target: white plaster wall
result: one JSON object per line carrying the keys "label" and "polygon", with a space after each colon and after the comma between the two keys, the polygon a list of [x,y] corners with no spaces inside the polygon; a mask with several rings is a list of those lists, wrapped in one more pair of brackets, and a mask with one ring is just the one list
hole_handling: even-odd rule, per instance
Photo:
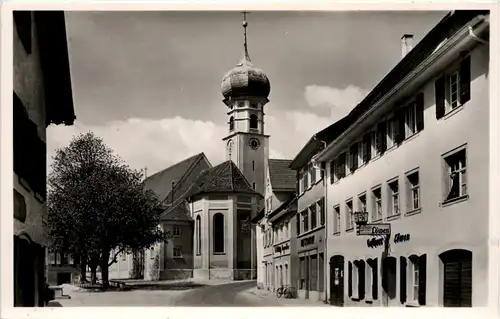
{"label": "white plaster wall", "polygon": [[[404,216],[392,221],[392,233],[407,233],[412,236],[409,242],[392,245],[391,255],[395,256],[427,253],[427,306],[436,306],[440,304],[439,287],[439,263],[438,254],[449,249],[457,248],[468,249],[473,252],[473,306],[485,306],[487,301],[488,231],[488,194],[489,96],[488,68],[489,54],[489,46],[479,46],[471,53],[471,98],[460,111],[447,118],[436,120],[435,111],[434,78],[422,88],[424,95],[424,130],[396,149],[388,150],[382,158],[373,160],[353,174],[328,187],[327,213],[333,217],[333,207],[340,203],[341,211],[341,236],[333,236],[333,218],[328,218],[328,259],[334,255],[340,254],[345,256],[345,298],[347,302],[347,261],[359,258],[380,257],[381,248],[375,249],[368,248],[366,244],[367,237],[357,237],[355,232],[345,233],[345,201],[353,196],[355,211],[357,195],[365,190],[369,196],[371,187],[382,183],[383,199],[383,213],[387,212],[387,181],[399,175],[402,213],[406,205],[406,196],[404,192],[404,173],[412,169],[419,168],[421,200],[421,213],[411,216]],[[441,155],[463,144],[467,144],[467,175],[469,200],[445,207],[440,205],[443,199],[442,162]],[[371,208],[371,195],[368,199],[367,207]],[[327,270],[328,282],[331,274]]]}

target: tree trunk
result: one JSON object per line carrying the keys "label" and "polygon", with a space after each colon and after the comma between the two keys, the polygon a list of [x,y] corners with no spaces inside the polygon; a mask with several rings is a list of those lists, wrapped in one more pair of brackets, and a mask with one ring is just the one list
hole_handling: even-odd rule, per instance
{"label": "tree trunk", "polygon": [[107,252],[103,252],[101,262],[101,273],[103,288],[105,289],[109,287],[109,275],[108,270],[109,270],[108,266],[110,257],[109,255],[109,251]]}
{"label": "tree trunk", "polygon": [[97,282],[97,265],[92,264],[90,265],[91,271],[91,281],[92,285],[95,285]]}
{"label": "tree trunk", "polygon": [[86,283],[87,281],[86,274],[87,262],[86,257],[82,256],[80,258],[80,283]]}

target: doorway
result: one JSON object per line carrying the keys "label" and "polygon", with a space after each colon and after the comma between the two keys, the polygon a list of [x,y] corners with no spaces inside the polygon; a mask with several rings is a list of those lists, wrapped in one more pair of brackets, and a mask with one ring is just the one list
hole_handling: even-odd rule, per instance
{"label": "doorway", "polygon": [[35,307],[35,263],[33,246],[31,242],[26,239],[14,236],[14,306],[19,307]]}
{"label": "doorway", "polygon": [[383,293],[384,301],[383,299],[384,306],[388,306],[393,304],[397,304],[395,300],[397,293],[396,289],[397,281],[397,261],[395,257],[388,257],[383,260],[382,275],[382,283]]}
{"label": "doorway", "polygon": [[443,286],[443,307],[472,307],[472,252],[466,250],[456,249],[447,251],[439,256],[443,264],[444,275]]}
{"label": "doorway", "polygon": [[342,307],[344,304],[344,257],[340,255],[337,255],[330,258],[330,304],[336,306]]}

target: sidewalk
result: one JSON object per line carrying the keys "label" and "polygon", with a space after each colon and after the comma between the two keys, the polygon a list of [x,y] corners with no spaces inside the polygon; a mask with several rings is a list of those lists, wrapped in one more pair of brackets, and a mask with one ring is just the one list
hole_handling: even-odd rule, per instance
{"label": "sidewalk", "polygon": [[301,299],[297,298],[295,299],[277,298],[275,292],[270,291],[262,289],[258,289],[255,287],[241,293],[265,300],[270,303],[277,306],[300,307],[330,307],[330,306],[320,301],[315,301],[307,299]]}

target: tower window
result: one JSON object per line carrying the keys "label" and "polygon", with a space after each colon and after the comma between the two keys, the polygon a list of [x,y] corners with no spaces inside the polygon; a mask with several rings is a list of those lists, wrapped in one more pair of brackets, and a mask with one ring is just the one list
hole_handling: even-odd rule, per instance
{"label": "tower window", "polygon": [[252,186],[255,191],[256,185],[254,182]]}
{"label": "tower window", "polygon": [[252,108],[257,108],[257,104],[253,103],[251,105]]}
{"label": "tower window", "polygon": [[218,213],[213,216],[213,253],[216,254],[223,254],[224,252],[224,215],[220,213]]}
{"label": "tower window", "polygon": [[229,120],[229,130],[232,131],[234,130],[234,118],[232,115]]}
{"label": "tower window", "polygon": [[256,115],[254,114],[253,113],[250,117],[250,128],[253,129],[257,129],[258,127],[258,120]]}
{"label": "tower window", "polygon": [[252,161],[252,170],[255,171],[255,161]]}
{"label": "tower window", "polygon": [[196,237],[197,241],[196,250],[197,255],[201,255],[201,218],[199,214],[196,218]]}

